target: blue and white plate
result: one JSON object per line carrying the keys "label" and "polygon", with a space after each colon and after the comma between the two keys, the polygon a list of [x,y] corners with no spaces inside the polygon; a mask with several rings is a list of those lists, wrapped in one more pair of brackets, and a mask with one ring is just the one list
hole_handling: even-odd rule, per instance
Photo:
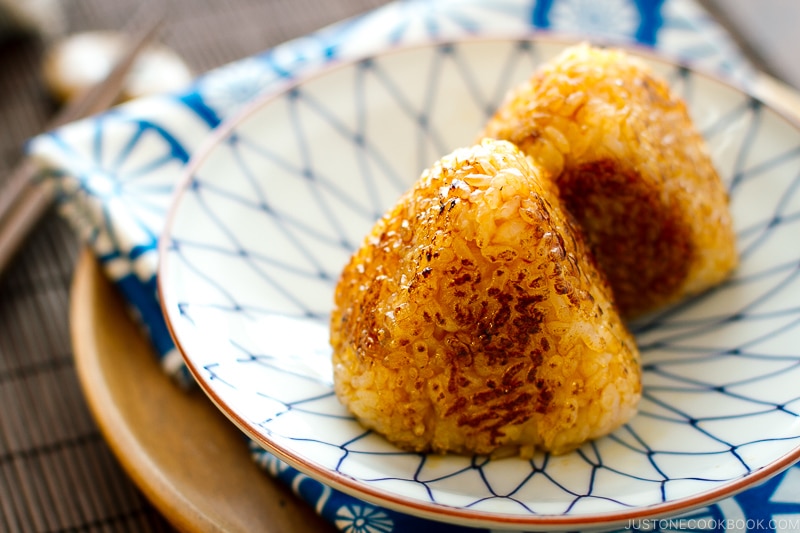
{"label": "blue and white plate", "polygon": [[343,265],[377,219],[430,163],[457,147],[470,144],[506,91],[567,45],[550,40],[497,40],[439,43],[396,50],[331,68],[264,97],[222,128],[195,160],[173,206],[160,248],[160,297],[171,331],[190,368],[205,392],[246,434],[292,466],[346,493],[406,513],[459,524],[510,529],[569,529],[626,524],[629,520],[671,515],[729,496],[777,473],[800,459],[800,129],[755,99],[715,79],[652,57],[647,60],[685,97],[730,191],[742,263],[734,278],[713,290],[635,325],[644,363],[644,395],[639,415],[618,431],[564,456],[536,455],[532,460],[430,455],[404,452],[357,424],[333,393],[328,328],[333,289]]}

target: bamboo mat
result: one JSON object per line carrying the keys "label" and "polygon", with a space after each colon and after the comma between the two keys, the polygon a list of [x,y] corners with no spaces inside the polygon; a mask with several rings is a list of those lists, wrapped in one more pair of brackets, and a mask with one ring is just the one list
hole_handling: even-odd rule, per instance
{"label": "bamboo mat", "polygon": [[[41,222],[0,281],[0,531],[171,531],[171,527],[130,481],[104,441],[90,413],[79,386],[70,345],[68,312],[70,282],[80,246],[76,234],[52,211]],[[386,3],[380,0],[171,0],[167,5],[167,18],[159,40],[179,53],[197,74]],[[39,67],[45,46],[39,38],[23,36],[0,42],[0,185],[21,156],[24,141],[39,131],[55,109],[42,86]],[[136,0],[63,0],[68,32],[122,28],[141,3]]]}

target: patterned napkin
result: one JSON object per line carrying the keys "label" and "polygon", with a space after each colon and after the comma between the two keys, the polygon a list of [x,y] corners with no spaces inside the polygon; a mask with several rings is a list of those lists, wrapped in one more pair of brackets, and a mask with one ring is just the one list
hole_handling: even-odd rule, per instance
{"label": "patterned napkin", "polygon": [[[166,373],[187,387],[192,380],[171,340],[156,298],[157,243],[175,186],[187,162],[213,129],[251,99],[290,78],[299,77],[332,61],[342,61],[400,45],[471,35],[524,35],[540,31],[612,42],[641,44],[746,84],[752,71],[728,35],[692,0],[399,0],[370,13],[340,23],[207,73],[183,93],[145,98],[31,140],[27,151],[43,163],[47,182],[57,189],[60,210],[98,257],[107,275],[115,282],[148,335]],[[796,465],[783,474],[745,492],[684,516],[682,521],[645,521],[630,523],[631,528],[651,531],[673,529],[794,531],[800,529],[800,466]],[[338,529],[349,532],[434,531],[478,531],[425,520],[378,507],[337,492],[308,477],[251,443],[252,458],[269,474],[286,483]],[[135,155],[142,150],[165,155],[145,162]]]}

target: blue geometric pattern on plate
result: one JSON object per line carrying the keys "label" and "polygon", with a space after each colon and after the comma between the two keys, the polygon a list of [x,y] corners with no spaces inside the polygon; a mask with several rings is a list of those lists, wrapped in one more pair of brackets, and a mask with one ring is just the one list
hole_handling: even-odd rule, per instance
{"label": "blue geometric pattern on plate", "polygon": [[467,41],[392,52],[329,71],[267,99],[222,130],[215,146],[196,161],[192,176],[177,203],[162,247],[162,294],[167,317],[196,376],[209,394],[251,437],[300,470],[342,490],[406,513],[477,525],[518,528],[614,525],[626,519],[676,512],[708,504],[789,467],[800,456],[800,306],[800,250],[796,240],[800,219],[800,134],[795,127],[749,96],[687,69],[656,61],[654,65],[686,99],[730,192],[742,263],[735,276],[715,289],[633,325],[643,354],[645,391],[639,415],[613,435],[588,444],[565,456],[538,455],[529,461],[435,456],[402,452],[360,427],[333,396],[327,330],[333,287],[342,267],[374,222],[430,163],[453,148],[469,144],[511,85],[527,77],[535,66],[564,48],[554,41]]}
{"label": "blue geometric pattern on plate", "polygon": [[[344,60],[389,47],[469,35],[524,35],[535,29],[551,29],[551,19],[558,30],[585,38],[588,27],[571,26],[569,20],[557,15],[574,9],[573,0],[546,1],[516,0],[442,0],[434,2],[412,0],[394,3],[209,72],[182,93],[169,97],[154,97],[120,107],[92,119],[73,124],[34,139],[27,149],[50,170],[50,180],[60,192],[59,206],[101,260],[109,277],[116,281],[150,335],[167,372],[181,375],[181,360],[164,328],[153,288],[155,284],[155,254],[150,236],[139,233],[142,224],[158,235],[163,224],[162,209],[148,211],[141,221],[125,204],[140,202],[137,194],[129,196],[127,187],[111,186],[114,194],[109,197],[109,183],[130,181],[128,175],[112,164],[104,151],[90,150],[100,139],[113,150],[125,146],[127,163],[142,165],[171,150],[169,137],[178,139],[183,150],[175,153],[174,161],[157,174],[161,186],[147,191],[148,201],[158,205],[167,205],[186,159],[200,147],[207,134],[252,99],[290,79],[303,75],[328,63]],[[665,52],[745,80],[748,70],[742,56],[719,26],[689,0],[669,0],[662,3],[641,2],[636,4],[643,20],[664,22],[656,31],[656,47]],[[617,16],[620,10],[631,12],[633,1],[602,0],[592,3],[592,12],[605,11],[605,18]],[[166,134],[158,147],[153,141],[154,136],[141,136],[129,123],[140,120],[158,127]],[[144,261],[115,246],[115,242],[134,243],[147,251]],[[643,30],[638,27],[614,37],[632,43]],[[116,222],[98,214],[110,199],[121,207],[106,211]],[[106,180],[89,180],[89,176],[105,174]]]}
{"label": "blue geometric pattern on plate", "polygon": [[[744,493],[709,506],[697,508],[688,512],[666,518],[640,519],[632,518],[624,524],[626,528],[612,531],[646,531],[650,532],[683,531],[702,531],[708,533],[723,533],[727,531],[797,531],[800,527],[800,518],[795,517],[800,511],[800,495],[795,488],[800,481],[800,465],[796,464],[782,476],[776,476]],[[290,487],[299,496],[314,505],[316,512],[337,526],[342,531],[383,533],[413,531],[420,533],[458,532],[489,533],[487,529],[471,528],[467,529],[441,522],[424,519],[383,508],[358,500],[328,487],[290,467],[252,441],[250,445],[252,457],[264,470]]]}
{"label": "blue geometric pattern on plate", "polygon": [[[585,38],[587,28],[567,27],[568,20],[558,15],[566,10],[558,4],[576,5],[574,0],[442,0],[393,2],[381,8],[207,73],[185,92],[170,98],[156,97],[124,106],[114,111],[36,138],[27,149],[50,170],[50,180],[62,193],[59,204],[62,212],[103,262],[108,277],[118,282],[134,313],[149,332],[167,373],[184,379],[182,361],[166,331],[153,289],[156,274],[151,252],[134,264],[116,243],[137,243],[126,247],[148,246],[149,238],[140,239],[137,229],[142,223],[127,209],[128,187],[115,187],[117,208],[106,210],[108,182],[88,179],[88,175],[106,172],[107,179],[125,181],[126,176],[105,167],[108,158],[96,161],[92,147],[97,136],[105,137],[103,144],[115,146],[131,144],[127,158],[130,163],[152,160],[152,151],[164,154],[167,148],[140,141],[151,137],[131,136],[130,121],[142,120],[158,125],[174,136],[190,155],[200,148],[208,132],[251,98],[274,88],[277,83],[313,70],[323,64],[391,46],[440,38],[454,38],[468,34],[502,34],[527,33],[531,28],[552,29]],[[667,0],[635,3],[639,9],[649,9],[641,18],[661,22],[661,28],[637,29],[637,33],[606,37],[635,41],[638,35],[656,35],[656,49],[713,71],[724,72],[745,83],[752,73],[728,34],[692,0]],[[713,506],[712,516],[741,517],[740,506],[746,517],[800,514],[800,502],[783,497],[780,501],[762,497],[762,488],[781,479],[777,479]],[[182,167],[174,165],[158,174],[164,185],[148,191],[149,201],[166,209]],[[161,208],[149,210],[143,223],[158,234],[165,220],[157,215]],[[598,0],[591,4],[613,14],[621,5],[618,0]],[[783,486],[800,488],[800,475],[787,473]],[[364,504],[334,491],[340,501],[349,499],[352,505]],[[125,214],[111,224],[100,213],[116,218],[117,212]],[[304,488],[318,482],[305,477]],[[308,490],[309,502],[320,507]],[[284,464],[282,472],[297,472]]]}

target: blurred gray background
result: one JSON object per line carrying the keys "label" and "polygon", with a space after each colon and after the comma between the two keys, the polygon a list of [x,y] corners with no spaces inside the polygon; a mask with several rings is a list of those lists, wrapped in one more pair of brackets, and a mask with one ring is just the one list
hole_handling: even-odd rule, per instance
{"label": "blurred gray background", "polygon": [[767,73],[779,78],[800,90],[800,0],[702,0],[701,3],[740,38],[738,44],[766,65],[764,69]]}

